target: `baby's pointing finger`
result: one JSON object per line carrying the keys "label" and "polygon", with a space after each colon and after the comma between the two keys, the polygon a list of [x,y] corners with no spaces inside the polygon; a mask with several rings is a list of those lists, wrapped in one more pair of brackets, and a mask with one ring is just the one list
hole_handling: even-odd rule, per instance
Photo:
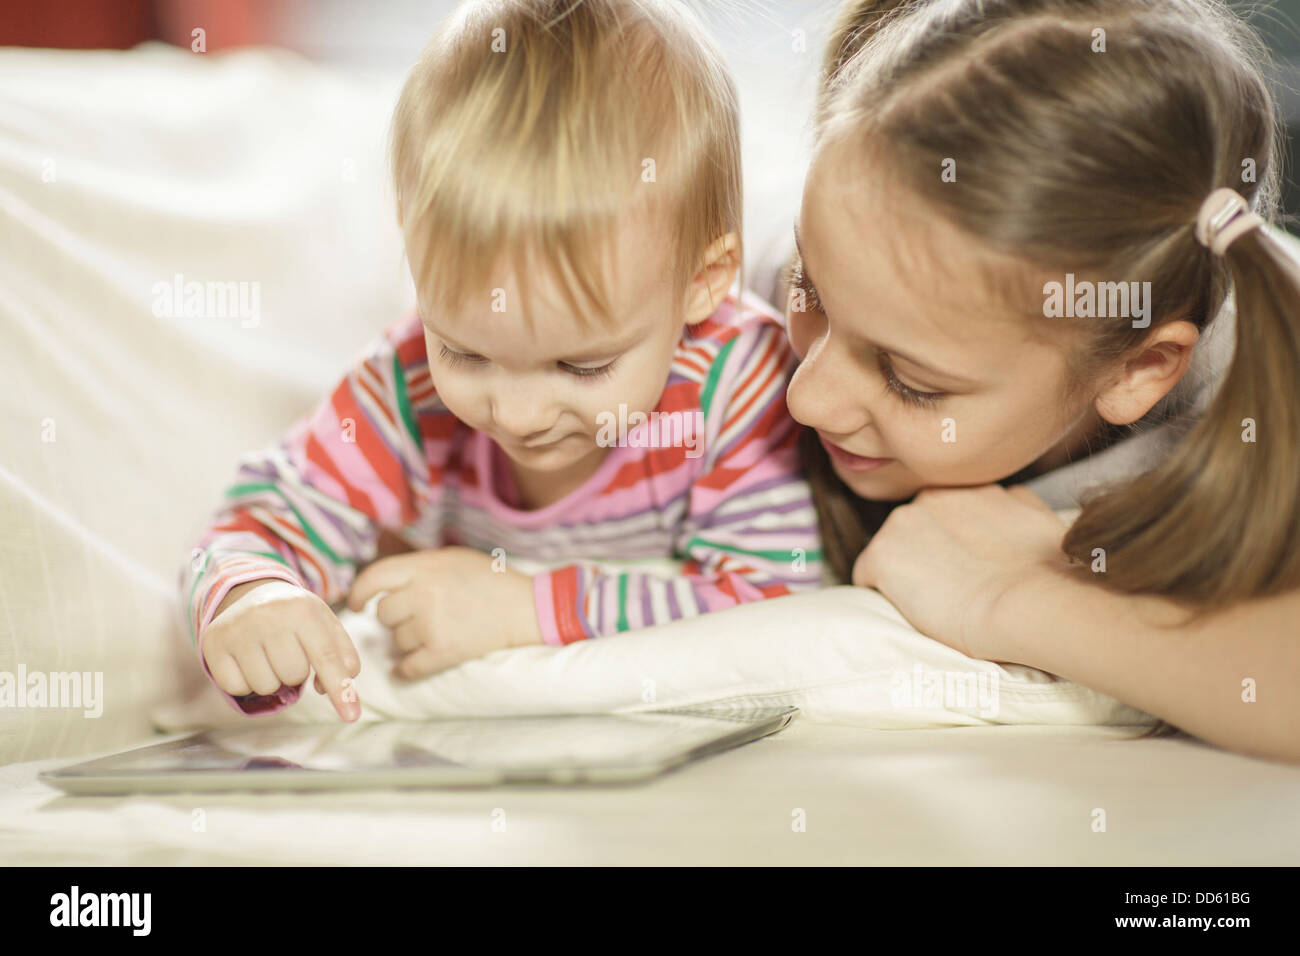
{"label": "baby's pointing finger", "polygon": [[340,717],[346,721],[356,720],[360,715],[360,705],[353,682],[360,669],[360,661],[350,636],[335,617],[331,626],[327,621],[324,628],[314,628],[298,632],[299,640],[315,671],[317,683],[324,688]]}

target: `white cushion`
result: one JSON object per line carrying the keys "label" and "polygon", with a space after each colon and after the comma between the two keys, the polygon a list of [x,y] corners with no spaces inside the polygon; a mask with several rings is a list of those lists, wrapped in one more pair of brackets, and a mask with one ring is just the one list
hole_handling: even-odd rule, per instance
{"label": "white cushion", "polygon": [[[614,712],[627,713],[665,707],[698,706],[745,708],[758,705],[796,705],[808,719],[890,729],[991,724],[1143,724],[1152,719],[1108,697],[1030,668],[974,660],[919,633],[876,591],[843,586],[738,607],[654,628],[579,642],[563,648],[540,646],[500,651],[415,682],[391,679],[392,640],[373,614],[378,595],[359,614],[343,608],[338,615],[362,655],[362,672],[355,682],[364,720],[413,720],[450,716]],[[247,725],[249,721],[338,722],[329,700],[308,685],[295,705],[273,716],[249,718],[212,693],[154,711],[155,722],[169,732],[199,727]],[[638,567],[668,574],[671,561]]]}

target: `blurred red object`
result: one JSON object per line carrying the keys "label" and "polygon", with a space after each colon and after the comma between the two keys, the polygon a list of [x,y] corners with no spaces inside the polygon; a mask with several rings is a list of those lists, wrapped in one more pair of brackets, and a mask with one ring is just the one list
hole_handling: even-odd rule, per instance
{"label": "blurred red object", "polygon": [[271,42],[272,9],[280,5],[262,0],[154,0],[159,38],[185,48],[193,48],[195,29],[204,30],[206,52]]}
{"label": "blurred red object", "polygon": [[126,49],[146,40],[161,39],[192,50],[195,41],[194,30],[201,30],[205,52],[247,45],[270,42],[271,4],[248,0],[55,0],[41,2],[0,2],[0,46],[16,46],[73,49]]}

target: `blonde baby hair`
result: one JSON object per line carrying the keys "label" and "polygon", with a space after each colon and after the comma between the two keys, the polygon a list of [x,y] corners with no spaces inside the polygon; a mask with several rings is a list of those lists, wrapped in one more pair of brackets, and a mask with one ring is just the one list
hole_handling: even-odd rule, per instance
{"label": "blonde baby hair", "polygon": [[455,311],[499,282],[502,259],[528,264],[518,272],[521,286],[540,268],[553,277],[580,322],[594,312],[608,323],[615,311],[601,275],[616,227],[633,209],[649,209],[675,246],[671,256],[675,298],[684,302],[686,287],[710,245],[729,232],[741,236],[742,196],[738,108],[734,84],[704,26],[690,8],[667,0],[472,0],[461,5],[438,30],[407,78],[392,119],[391,160],[399,213],[418,290],[439,307]]}

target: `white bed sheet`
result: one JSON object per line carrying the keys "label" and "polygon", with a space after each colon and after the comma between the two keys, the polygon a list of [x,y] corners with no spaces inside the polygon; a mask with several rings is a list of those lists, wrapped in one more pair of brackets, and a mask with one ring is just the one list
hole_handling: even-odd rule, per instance
{"label": "white bed sheet", "polygon": [[[1300,776],[1293,768],[1230,754],[1186,739],[1129,740],[1123,729],[1095,727],[969,727],[941,730],[884,731],[796,720],[786,730],[635,786],[548,789],[541,787],[335,793],[71,798],[49,789],[34,778],[50,761],[0,767],[0,864],[379,865],[597,864],[1196,865],[1295,865],[1300,862]],[[1105,811],[1105,832],[1093,831],[1096,809]],[[496,811],[504,811],[505,832],[491,829]],[[801,811],[806,831],[791,828]]]}

